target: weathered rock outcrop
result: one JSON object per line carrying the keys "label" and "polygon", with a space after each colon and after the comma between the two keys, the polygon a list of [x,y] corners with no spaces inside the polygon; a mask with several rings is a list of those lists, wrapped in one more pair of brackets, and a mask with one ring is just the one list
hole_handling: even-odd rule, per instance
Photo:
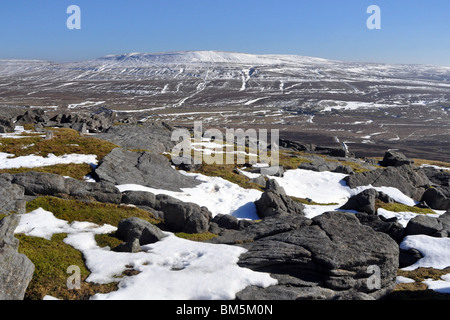
{"label": "weathered rock outcrop", "polygon": [[414,164],[414,160],[408,159],[403,153],[396,151],[390,150],[385,153],[383,160],[380,163],[380,165],[385,167],[392,166],[396,167],[399,166],[406,165],[404,164],[410,165]]}
{"label": "weathered rock outcrop", "polygon": [[7,214],[13,212],[21,214],[25,213],[26,203],[24,197],[25,192],[24,188],[15,184],[11,183],[13,176],[8,174],[2,174],[0,177],[0,214]]}
{"label": "weathered rock outcrop", "polygon": [[165,123],[143,123],[139,124],[133,124],[119,125],[111,127],[103,133],[97,134],[96,137],[113,143],[127,149],[140,149],[149,150],[156,153],[170,152],[177,142],[171,141],[171,137],[173,129]]}
{"label": "weathered rock outcrop", "polygon": [[255,202],[257,213],[260,218],[264,218],[280,214],[288,213],[297,214],[303,215],[304,206],[300,203],[293,200],[288,196],[286,194],[284,189],[278,185],[276,181],[272,179],[266,180],[266,185],[265,190],[260,199]]}
{"label": "weathered rock outcrop", "polygon": [[115,234],[118,238],[125,242],[113,249],[114,251],[125,252],[135,252],[140,250],[140,246],[156,242],[167,236],[158,228],[158,227],[144,220],[134,217],[124,219],[119,222],[117,230]]}
{"label": "weathered rock outcrop", "polygon": [[[32,196],[49,195],[59,197],[65,197],[70,196],[78,199],[93,200],[101,202],[115,203],[117,204],[121,202],[121,192],[113,185],[106,182],[94,183],[78,180],[71,178],[65,178],[57,174],[45,173],[31,171],[28,172],[11,175],[11,183],[22,187],[26,195]],[[6,175],[0,175],[1,177]]]}
{"label": "weathered rock outcrop", "polygon": [[33,263],[23,254],[18,253],[19,240],[14,237],[14,231],[17,227],[20,221],[20,216],[13,214],[7,216],[0,221],[0,300],[23,300],[27,288],[32,278],[35,268]]}
{"label": "weathered rock outcrop", "polygon": [[363,191],[356,195],[351,197],[340,209],[347,210],[355,210],[359,212],[363,212],[367,213],[371,215],[376,215],[376,199],[380,200],[386,203],[392,203],[395,201],[387,195],[372,188]]}
{"label": "weathered rock outcrop", "polygon": [[388,167],[384,169],[379,169],[371,171],[351,174],[347,176],[344,180],[351,189],[360,186],[366,186],[371,185],[374,187],[393,187],[398,189],[408,196],[418,201],[419,201],[427,188],[432,184],[423,171],[410,165],[404,165],[396,167]]}
{"label": "weathered rock outcrop", "polygon": [[150,208],[161,213],[158,217],[163,218],[166,228],[173,232],[198,233],[208,231],[212,217],[212,213],[205,207],[202,207],[194,203],[184,202],[167,195],[155,195],[149,192],[135,191],[128,191],[123,193],[122,202],[124,203],[137,205],[143,208]]}
{"label": "weathered rock outcrop", "polygon": [[360,223],[354,214],[342,212],[327,212],[312,219],[308,219],[299,215],[285,214],[263,219],[261,222],[252,224],[242,231],[230,231],[221,236],[211,240],[211,242],[241,245],[249,251],[240,256],[239,265],[256,271],[269,272],[279,283],[268,288],[248,287],[237,294],[238,299],[248,300],[259,299],[287,300],[294,299],[380,299],[394,289],[399,257],[398,244],[388,236]]}
{"label": "weathered rock outcrop", "polygon": [[448,211],[442,215],[438,217],[427,216],[423,215],[418,215],[411,219],[408,223],[405,229],[405,236],[412,235],[422,234],[437,237],[446,237],[450,236],[450,211]]}
{"label": "weathered rock outcrop", "polygon": [[186,176],[173,169],[168,159],[162,155],[150,152],[133,152],[120,148],[116,148],[103,158],[95,170],[95,174],[99,181],[109,182],[116,185],[129,184],[136,184],[159,189],[163,189],[173,191],[180,191],[180,188],[184,188],[193,187],[201,183],[190,177]]}

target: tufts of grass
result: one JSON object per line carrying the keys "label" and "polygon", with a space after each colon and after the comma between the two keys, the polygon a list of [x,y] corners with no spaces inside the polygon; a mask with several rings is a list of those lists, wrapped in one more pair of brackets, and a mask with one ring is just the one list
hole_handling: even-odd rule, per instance
{"label": "tufts of grass", "polygon": [[420,268],[410,271],[398,270],[397,275],[407,277],[416,281],[413,283],[407,283],[397,284],[394,290],[387,298],[389,300],[450,300],[450,294],[439,293],[429,289],[423,281],[427,279],[439,280],[444,275],[450,273],[450,266],[448,268],[441,270],[430,268]]}
{"label": "tufts of grass", "polygon": [[177,237],[189,240],[194,241],[202,242],[207,241],[216,237],[218,236],[210,232],[205,232],[203,233],[192,234],[184,233],[175,233],[175,234]]}
{"label": "tufts of grass", "polygon": [[132,206],[95,202],[96,201],[89,202],[74,200],[67,200],[49,196],[37,198],[27,203],[27,213],[38,208],[42,208],[53,213],[57,218],[66,220],[70,223],[74,221],[86,221],[101,225],[106,224],[117,226],[120,220],[131,217],[137,217],[150,222],[150,223],[157,224],[161,222],[153,216],[153,214],[145,210]]}
{"label": "tufts of grass", "polygon": [[380,208],[393,212],[412,212],[418,214],[436,214],[436,212],[431,209],[423,208],[408,206],[403,204],[397,203],[386,203],[379,200],[376,200],[375,205],[376,209]]}
{"label": "tufts of grass", "polygon": [[[67,234],[56,234],[49,240],[37,237],[33,237],[17,234],[16,236],[19,240],[19,252],[24,254],[35,264],[35,269],[33,277],[28,287],[25,295],[25,299],[30,300],[42,300],[45,295],[50,295],[57,298],[67,300],[86,300],[96,293],[105,293],[117,290],[116,284],[100,285],[93,284],[85,281],[90,272],[86,269],[81,252],[68,245],[63,242]],[[81,285],[81,289],[69,289],[67,285],[67,281],[71,274],[67,274],[67,268],[72,265],[80,267]]]}
{"label": "tufts of grass", "polygon": [[298,198],[296,197],[290,196],[291,199],[295,201],[299,202],[303,204],[310,205],[321,205],[325,206],[332,205],[338,205],[338,203],[319,203],[302,198]]}
{"label": "tufts of grass", "polygon": [[92,172],[92,167],[88,164],[59,164],[55,165],[33,168],[25,168],[25,167],[10,169],[1,169],[0,173],[8,173],[13,174],[33,171],[40,172],[51,173],[74,178],[74,179],[83,180],[85,176]]}
{"label": "tufts of grass", "polygon": [[46,140],[45,138],[26,133],[24,138],[19,139],[7,138],[0,138],[0,152],[10,153],[15,155],[16,157],[34,154],[46,157],[50,153],[58,156],[74,153],[81,154],[93,154],[97,155],[97,159],[100,160],[113,149],[119,147],[112,143],[92,137],[83,136],[73,129],[59,128],[52,128],[47,130],[53,131],[54,135],[53,139]]}
{"label": "tufts of grass", "polygon": [[[67,234],[55,234],[50,240],[18,234],[16,235],[20,242],[19,247],[20,252],[26,254],[35,265],[35,272],[26,294],[26,299],[40,300],[46,295],[50,295],[60,299],[71,300],[84,300],[97,293],[105,293],[117,290],[116,284],[98,285],[86,282],[85,279],[89,276],[89,272],[85,266],[81,252],[62,242]],[[69,222],[78,221],[87,221],[101,225],[106,224],[117,226],[120,220],[131,217],[137,217],[155,224],[160,223],[150,212],[131,206],[118,205],[95,202],[87,202],[75,200],[68,200],[48,196],[37,198],[27,203],[27,212],[40,208],[50,211],[58,218]],[[80,267],[81,275],[81,290],[69,290],[66,283],[69,276],[67,269],[71,264]],[[123,242],[111,234],[103,234],[94,236],[100,247],[115,247]]]}
{"label": "tufts of grass", "polygon": [[[70,129],[57,129],[51,128],[54,133],[54,138],[46,141],[44,138],[32,133],[22,133],[27,136],[19,139],[9,138],[0,138],[0,152],[8,153],[12,154],[16,157],[24,156],[33,154],[45,157],[51,154],[58,156],[66,154],[93,154],[97,156],[98,162],[113,149],[119,147],[109,142],[92,137],[81,136],[77,131]],[[0,173],[11,173],[11,174],[23,172],[34,171],[52,173],[70,177],[81,180],[88,174],[93,171],[89,164],[63,164],[33,168],[26,168],[6,169],[0,170]]]}
{"label": "tufts of grass", "polygon": [[103,248],[105,247],[114,248],[121,244],[123,241],[117,238],[114,233],[110,234],[97,234],[95,235],[95,239],[97,243],[98,246]]}

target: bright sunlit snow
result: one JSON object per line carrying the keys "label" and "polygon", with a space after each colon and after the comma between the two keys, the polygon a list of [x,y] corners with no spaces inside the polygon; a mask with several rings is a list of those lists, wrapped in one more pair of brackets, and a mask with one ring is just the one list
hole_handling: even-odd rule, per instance
{"label": "bright sunlit snow", "polygon": [[[136,253],[113,252],[108,247],[100,249],[95,240],[94,235],[98,233],[109,233],[115,231],[115,227],[109,225],[99,226],[86,222],[74,222],[70,224],[66,221],[55,218],[52,213],[40,208],[30,213],[21,215],[21,221],[15,232],[48,239],[55,233],[68,233],[63,241],[82,252],[87,267],[91,273],[86,281],[98,283],[109,283],[119,281],[118,290],[111,293],[94,295],[91,299],[128,300],[150,299],[155,300],[173,300],[184,299],[195,300],[210,299],[215,300],[234,299],[237,292],[250,285],[265,287],[278,283],[267,273],[255,272],[246,268],[242,268],[237,265],[240,254],[245,253],[245,249],[235,246],[202,243],[181,239],[170,233],[166,233],[167,237],[153,244],[142,246],[142,252]],[[123,272],[131,267],[140,273],[133,276],[125,276],[118,278]]]}
{"label": "bright sunlit snow", "polygon": [[97,164],[97,155],[68,154],[60,156],[55,156],[54,154],[50,154],[46,157],[39,156],[33,155],[22,156],[14,158],[14,155],[5,153],[0,153],[0,169],[9,169],[25,167],[26,168],[32,168],[55,165],[60,164],[80,164],[84,163],[91,164]]}

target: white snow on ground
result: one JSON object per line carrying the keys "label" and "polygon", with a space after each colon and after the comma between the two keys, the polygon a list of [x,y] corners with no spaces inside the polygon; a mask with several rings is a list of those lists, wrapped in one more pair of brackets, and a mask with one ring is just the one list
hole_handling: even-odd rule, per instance
{"label": "white snow on ground", "polygon": [[428,288],[437,292],[442,293],[450,294],[450,273],[442,276],[441,277],[442,280],[438,280],[428,279],[424,281],[423,281],[428,287]]}
{"label": "white snow on ground", "polygon": [[397,284],[404,283],[414,283],[415,281],[416,280],[412,279],[402,276],[397,276],[396,278],[396,282]]}
{"label": "white snow on ground", "polygon": [[35,132],[29,130],[25,130],[23,126],[15,126],[15,131],[11,133],[0,133],[0,138],[13,138],[18,139],[23,138],[27,138],[28,136],[24,135],[28,133],[33,133],[33,137],[45,137],[45,133],[44,135],[35,135]]}
{"label": "white snow on ground", "polygon": [[[177,300],[181,299],[192,300],[217,300],[234,299],[237,292],[250,285],[265,287],[278,283],[267,273],[255,272],[249,269],[239,267],[237,263],[240,255],[247,251],[241,247],[203,243],[186,240],[177,237],[170,233],[166,233],[167,237],[156,243],[142,246],[143,251],[138,253],[121,253],[97,246],[94,235],[113,232],[116,228],[109,225],[100,226],[87,222],[74,222],[70,224],[66,221],[55,218],[52,213],[40,208],[30,213],[21,215],[21,221],[15,232],[48,239],[55,233],[69,233],[64,242],[82,252],[87,267],[91,272],[86,281],[98,283],[109,283],[119,281],[118,290],[108,294],[96,294],[91,299],[128,300],[138,300],[142,299],[151,300]],[[134,276],[125,276],[118,279],[122,272],[131,267],[140,273]],[[45,299],[53,299],[48,295]]]}
{"label": "white snow on ground", "polygon": [[350,197],[359,193],[368,188],[372,188],[385,193],[398,202],[411,206],[415,205],[415,201],[395,188],[389,187],[380,187],[364,186],[351,189],[343,180],[346,176],[346,174],[327,172],[317,172],[309,170],[297,169],[289,170],[284,173],[284,177],[273,177],[285,190],[288,195],[300,198],[309,198],[318,203],[335,203],[344,204]]}
{"label": "white snow on ground", "polygon": [[67,221],[56,218],[52,213],[41,208],[39,208],[29,213],[20,215],[21,219],[19,226],[16,228],[15,233],[22,233],[29,236],[40,237],[50,240],[54,233],[71,233],[71,234],[88,231],[93,234],[109,233],[114,231],[118,228],[110,225],[99,226],[89,222],[73,222],[69,224]]}
{"label": "white snow on ground", "polygon": [[[400,245],[400,248],[406,250],[413,248],[421,252],[424,257],[420,259],[413,265],[404,268],[401,270],[414,270],[420,267],[439,269],[441,270],[450,267],[450,238],[440,238],[423,235],[410,235],[405,238]],[[429,289],[442,293],[450,293],[450,274],[445,274],[447,275],[441,276],[441,280],[436,280],[428,279],[423,282],[427,285]]]}
{"label": "white snow on ground", "polygon": [[176,192],[159,189],[149,188],[144,186],[132,184],[121,185],[115,186],[122,192],[131,190],[138,191],[144,191],[151,192],[155,194],[165,194],[186,202],[191,202],[208,208],[214,216],[218,214],[230,214],[238,218],[255,220],[259,218],[256,212],[256,208],[253,202],[261,198],[262,191],[251,189],[245,189],[220,177],[209,177],[201,174],[191,173],[183,173],[186,175],[194,177],[203,182],[199,185],[193,188],[183,188],[181,192]]}
{"label": "white snow on ground", "polygon": [[450,238],[440,238],[423,235],[411,235],[406,237],[405,237],[400,246],[401,249],[407,250],[413,248],[421,252],[425,256],[412,265],[404,268],[402,270],[414,270],[420,267],[429,267],[437,269],[443,269],[450,266]]}
{"label": "white snow on ground", "polygon": [[69,154],[58,156],[49,153],[47,157],[45,157],[34,155],[30,155],[13,158],[14,154],[0,153],[0,169],[7,169],[18,168],[22,167],[31,168],[47,166],[59,164],[82,164],[80,163],[96,164],[97,162],[96,155]]}
{"label": "white snow on ground", "polygon": [[[379,208],[377,211],[378,215],[380,215],[388,219],[393,218],[397,218],[397,222],[401,224],[403,227],[407,227],[406,226],[411,219],[418,215],[417,213],[409,212],[394,212]],[[431,217],[438,218],[440,214],[442,214],[446,211],[436,210],[435,209],[436,214],[426,214],[426,215]],[[419,214],[422,215],[424,214]]]}

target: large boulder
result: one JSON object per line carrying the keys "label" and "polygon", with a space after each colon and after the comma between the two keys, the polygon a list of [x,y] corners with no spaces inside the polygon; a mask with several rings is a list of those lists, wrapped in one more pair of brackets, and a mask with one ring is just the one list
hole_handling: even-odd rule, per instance
{"label": "large boulder", "polygon": [[115,148],[101,160],[98,166],[95,170],[95,174],[100,181],[105,181],[116,185],[129,184],[137,184],[157,189],[161,189],[173,191],[179,191],[183,188],[193,187],[201,183],[190,177],[186,176],[180,173],[171,166],[170,162],[165,156],[150,152],[136,152],[130,151],[120,148]]}
{"label": "large boulder", "polygon": [[424,193],[421,199],[421,201],[426,203],[429,207],[438,210],[445,210],[450,209],[450,187],[442,186],[437,186],[439,187],[428,188]]}
{"label": "large boulder", "polygon": [[257,213],[260,218],[264,218],[276,215],[288,213],[304,215],[303,211],[304,207],[301,203],[293,200],[286,194],[284,189],[273,179],[267,179],[265,190],[261,196],[262,197],[255,202]]}
{"label": "large boulder", "polygon": [[436,237],[450,237],[450,210],[445,213],[437,217],[431,216],[422,215],[418,215],[411,219],[408,223],[405,229],[405,236],[409,235],[413,235],[422,234],[431,236]]}
{"label": "large boulder", "polygon": [[113,203],[120,204],[122,195],[119,190],[113,185],[107,182],[94,183],[68,178],[55,174],[30,171],[12,175],[11,182],[22,187],[26,195],[33,196],[49,195],[64,198],[68,196],[82,200],[94,200],[100,202]]}
{"label": "large boulder", "polygon": [[242,231],[231,231],[211,240],[212,243],[222,243],[240,245],[248,250],[239,257],[238,265],[257,271],[269,272],[273,278],[278,279],[278,284],[267,288],[252,286],[246,288],[237,294],[238,299],[249,300],[270,299],[274,300],[303,299],[380,299],[394,289],[399,260],[399,245],[387,235],[361,224],[354,214],[342,212],[327,212],[312,219],[296,215],[285,214],[267,218],[258,223],[252,224]]}
{"label": "large boulder", "polygon": [[23,254],[18,253],[19,240],[14,237],[14,232],[20,221],[20,216],[13,214],[5,217],[0,221],[0,300],[23,300],[27,288],[32,278],[34,271],[34,264]]}
{"label": "large boulder", "polygon": [[23,187],[15,184],[11,183],[12,179],[12,175],[6,174],[0,174],[0,214],[7,214],[13,212],[21,214],[25,213],[26,209],[26,202],[24,199],[25,191]]}
{"label": "large boulder", "polygon": [[136,241],[140,245],[144,245],[154,243],[158,241],[167,236],[156,226],[146,221],[136,217],[129,218],[123,219],[118,223],[118,228],[115,234],[120,239],[126,242],[114,250],[119,251],[125,251],[124,248],[133,248]]}
{"label": "large boulder", "polygon": [[170,196],[161,194],[155,196],[152,192],[136,191],[125,191],[122,196],[122,202],[128,204],[132,204],[152,212],[156,212],[155,216],[162,218],[167,229],[173,232],[198,233],[201,233],[209,230],[212,214],[206,207],[202,207],[194,203],[184,202]]}
{"label": "large boulder", "polygon": [[201,207],[194,203],[184,202],[166,195],[157,195],[156,198],[158,202],[158,206],[154,209],[164,212],[164,225],[174,232],[197,233],[201,233],[209,230],[210,222],[212,218],[212,213],[205,207]]}
{"label": "large boulder", "polygon": [[398,167],[389,167],[365,172],[353,173],[344,178],[344,180],[350,188],[355,188],[359,186],[388,187],[393,187],[398,189],[408,196],[418,201],[419,201],[427,188],[432,184],[423,171],[410,165],[403,165]]}
{"label": "large boulder", "polygon": [[410,165],[414,164],[414,161],[409,159],[402,153],[397,151],[391,150],[390,150],[385,153],[383,160],[380,163],[380,165],[385,167],[392,166],[396,167],[399,166],[406,165],[404,164]]}
{"label": "large boulder", "polygon": [[372,215],[376,215],[376,200],[382,201],[386,203],[392,203],[395,201],[387,195],[372,188],[369,188],[350,198],[340,209],[347,210],[355,210],[359,212],[364,212]]}

